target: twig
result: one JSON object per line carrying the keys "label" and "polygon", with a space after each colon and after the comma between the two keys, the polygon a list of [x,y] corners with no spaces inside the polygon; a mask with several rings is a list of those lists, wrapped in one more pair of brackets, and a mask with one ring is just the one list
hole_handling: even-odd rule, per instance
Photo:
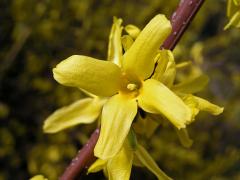
{"label": "twig", "polygon": [[89,165],[91,165],[95,160],[94,154],[93,151],[99,136],[99,133],[100,131],[98,127],[92,134],[90,138],[86,144],[85,144],[81,150],[79,150],[77,155],[71,162],[71,163],[66,169],[64,173],[61,177],[60,180],[72,180],[80,174],[80,173],[83,169],[87,169]]}
{"label": "twig", "polygon": [[[162,48],[167,49],[173,50],[176,45],[191,22],[195,15],[198,11],[205,0],[181,0],[176,11],[173,14],[171,18],[171,22],[172,24],[173,30],[169,37],[166,40],[162,46]],[[85,167],[87,167],[93,163],[96,158],[94,156],[93,152],[94,148],[99,136],[99,129],[95,130],[88,142],[79,152],[76,157],[72,160],[71,164],[67,167],[60,180],[74,180],[80,173]]]}
{"label": "twig", "polygon": [[176,11],[172,14],[171,20],[172,28],[173,28],[172,32],[168,38],[165,41],[162,46],[162,48],[167,49],[173,50],[181,38],[183,34],[187,28],[190,24],[193,19],[200,8],[205,1],[206,0],[181,0]]}

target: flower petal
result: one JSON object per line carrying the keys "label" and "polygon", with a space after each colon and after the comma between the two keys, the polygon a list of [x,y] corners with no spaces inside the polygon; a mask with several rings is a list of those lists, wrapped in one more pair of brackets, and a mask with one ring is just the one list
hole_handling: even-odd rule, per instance
{"label": "flower petal", "polygon": [[172,57],[168,63],[166,70],[163,75],[161,81],[164,84],[168,87],[170,87],[168,88],[172,87],[173,84],[176,76],[176,67],[174,59],[173,60]]}
{"label": "flower petal", "polygon": [[138,147],[136,151],[135,150],[135,154],[140,162],[146,167],[154,174],[156,175],[158,179],[163,180],[171,180],[171,178],[169,177],[161,170],[153,159],[145,149],[144,147],[138,144]]}
{"label": "flower petal", "polygon": [[186,123],[191,120],[191,111],[184,103],[180,98],[164,85],[161,83],[153,79],[149,79],[144,82],[143,85],[141,92],[138,98],[139,106],[148,112],[153,113],[163,114],[165,116],[179,129],[181,128],[185,128]]}
{"label": "flower petal", "polygon": [[70,105],[57,110],[53,114],[48,117],[44,123],[44,127],[43,128],[45,133],[55,133],[78,124],[87,124],[91,123],[96,120],[100,113],[103,105],[106,100],[98,98],[86,98],[77,101],[74,103]]}
{"label": "flower petal", "polygon": [[194,98],[198,105],[198,109],[201,111],[205,111],[208,112],[213,115],[218,115],[222,113],[224,109],[223,107],[220,107],[214,104],[213,104],[206,100],[196,96],[194,96]]}
{"label": "flower petal", "polygon": [[107,169],[108,175],[109,180],[129,180],[130,178],[131,171],[133,160],[133,152],[125,145],[118,154],[108,161],[107,165]]}
{"label": "flower petal", "polygon": [[107,163],[107,161],[101,159],[98,159],[88,168],[88,172],[86,173],[93,173],[97,172],[101,170],[103,170]]}
{"label": "flower petal", "polygon": [[168,35],[170,34],[171,30],[171,25],[170,23],[164,15],[157,15],[151,20],[141,32],[133,44],[130,48],[124,55],[123,63],[123,67],[126,72],[130,72],[139,76],[140,78],[145,79],[149,77],[151,75],[154,68],[154,57],[155,57],[157,53],[159,48]]}
{"label": "flower petal", "polygon": [[108,60],[111,61],[116,64],[120,66],[121,66],[122,62],[122,51],[121,36],[123,27],[121,26],[122,20],[123,19],[117,19],[115,16],[113,21],[113,23],[110,34],[109,38],[108,51]]}
{"label": "flower petal", "polygon": [[179,130],[175,128],[176,132],[181,143],[184,147],[188,148],[192,146],[193,142],[193,141],[189,136],[187,129],[185,128]]}
{"label": "flower petal", "polygon": [[144,135],[148,138],[150,138],[153,134],[157,128],[160,124],[159,122],[155,121],[154,116],[153,118],[153,114],[147,113],[146,112],[146,117],[144,117],[144,118],[139,115],[137,116],[137,120],[133,123],[133,127],[136,133],[143,135]]}
{"label": "flower petal", "polygon": [[123,47],[125,52],[131,47],[134,41],[133,40],[129,35],[124,35],[124,37],[123,35],[121,39]]}
{"label": "flower petal", "polygon": [[171,58],[172,60],[173,56],[171,52],[172,51],[166,50],[160,50],[158,54],[158,56],[157,65],[154,73],[152,77],[154,79],[159,80],[157,81],[162,81],[164,73],[166,70],[168,64]]}
{"label": "flower petal", "polygon": [[240,1],[238,0],[228,0],[227,5],[227,16],[230,17],[238,10],[238,6],[240,5]]}
{"label": "flower petal", "polygon": [[192,120],[193,121],[195,117],[199,112],[200,111],[204,111],[208,112],[213,115],[218,115],[222,113],[224,109],[223,107],[220,107],[214,104],[213,104],[206,100],[196,96],[190,95],[192,94],[187,94],[187,95],[182,94],[181,97],[187,106],[192,109],[192,115],[193,113]]}
{"label": "flower petal", "polygon": [[126,26],[125,29],[128,34],[134,39],[136,39],[138,35],[139,35],[141,31],[137,26],[130,24]]}
{"label": "flower petal", "polygon": [[232,16],[232,13],[234,8],[232,7],[234,7],[233,2],[233,0],[228,0],[227,3],[227,16],[230,17]]}
{"label": "flower petal", "polygon": [[190,108],[192,113],[192,117],[190,121],[187,122],[187,124],[188,124],[192,123],[195,119],[195,118],[198,114],[199,113],[198,104],[194,99],[194,96],[190,94],[184,95],[186,94],[180,94],[180,96],[186,105]]}
{"label": "flower petal", "polygon": [[208,84],[209,80],[208,76],[201,74],[203,75],[196,76],[198,77],[191,78],[181,83],[175,85],[171,88],[173,91],[177,91],[183,93],[195,93],[200,91]]}
{"label": "flower petal", "polygon": [[96,156],[102,159],[106,159],[111,158],[119,152],[129,131],[133,120],[137,112],[137,104],[135,99],[130,99],[120,94],[117,94],[109,99],[109,101],[104,105],[102,113],[101,126],[100,136],[94,150],[95,157]]}
{"label": "flower petal", "polygon": [[239,28],[240,26],[240,11],[239,11],[235,13],[231,18],[227,25],[225,25],[224,30],[226,30],[230,27],[233,26],[237,28]]}
{"label": "flower petal", "polygon": [[192,66],[192,61],[186,61],[176,64],[176,68],[181,70],[182,69],[183,69],[190,66],[191,64]]}
{"label": "flower petal", "polygon": [[103,61],[95,59],[90,57],[77,55],[73,55],[60,63],[53,69],[54,77],[59,83],[68,86],[77,87],[85,90],[96,95],[103,96],[110,96],[118,92],[120,81],[121,71],[118,66],[111,62]]}

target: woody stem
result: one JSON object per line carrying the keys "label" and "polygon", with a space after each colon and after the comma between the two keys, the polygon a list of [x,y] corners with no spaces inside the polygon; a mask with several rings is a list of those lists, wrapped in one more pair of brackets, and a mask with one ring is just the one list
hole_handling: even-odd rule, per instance
{"label": "woody stem", "polygon": [[[181,0],[175,12],[171,15],[172,32],[162,45],[161,48],[173,50],[179,41],[189,25],[202,5],[205,1],[206,0]],[[99,136],[99,128],[97,128],[93,133],[88,141],[82,148],[75,157],[70,164],[65,170],[63,174],[60,178],[60,180],[74,180],[83,170],[88,168],[96,159],[93,152]]]}

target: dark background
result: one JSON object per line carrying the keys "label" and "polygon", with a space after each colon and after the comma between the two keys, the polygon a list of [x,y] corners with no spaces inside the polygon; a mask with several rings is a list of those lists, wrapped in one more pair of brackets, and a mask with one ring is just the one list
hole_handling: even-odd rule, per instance
{"label": "dark background", "polygon": [[[0,180],[11,179],[27,179],[36,174],[43,174],[50,179],[57,179],[76,152],[87,140],[97,124],[78,126],[53,135],[44,134],[42,130],[44,119],[59,107],[66,105],[84,96],[77,89],[64,87],[55,82],[52,75],[52,69],[57,63],[73,54],[82,54],[106,60],[108,36],[111,26],[113,16],[121,17],[124,21],[124,25],[131,23],[142,28],[156,13],[163,13],[169,17],[178,4],[179,0],[130,0],[126,1],[116,0],[71,0],[67,1],[59,0],[0,0]],[[224,113],[216,117],[203,113],[199,115],[196,121],[190,126],[189,131],[194,143],[190,149],[183,148],[180,144],[174,131],[169,127],[158,129],[145,146],[161,167],[167,174],[175,179],[209,179],[213,180],[240,179],[240,165],[239,161],[240,151],[240,99],[240,29],[222,30],[228,20],[225,14],[226,4],[225,0],[206,1],[174,52],[178,63],[183,60],[203,61],[200,65],[201,69],[210,77],[210,83],[201,96],[217,104],[225,107]],[[153,175],[145,169],[134,168],[132,172],[132,179],[155,179]],[[86,179],[103,179],[103,175],[100,173],[86,177]]]}

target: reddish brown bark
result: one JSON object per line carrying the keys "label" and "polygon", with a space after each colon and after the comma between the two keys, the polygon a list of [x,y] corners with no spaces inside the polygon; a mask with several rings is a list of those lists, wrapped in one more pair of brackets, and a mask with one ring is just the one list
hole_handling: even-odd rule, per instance
{"label": "reddish brown bark", "polygon": [[168,38],[165,41],[162,46],[162,48],[167,49],[173,50],[187,28],[190,24],[193,19],[200,8],[205,1],[206,0],[181,0],[175,12],[172,14],[171,19],[172,28],[173,28],[172,32]]}
{"label": "reddish brown bark", "polygon": [[60,178],[60,180],[73,180],[79,175],[81,171],[88,168],[95,160],[94,153],[93,151],[99,136],[99,133],[100,131],[98,127],[92,134],[90,138],[87,143],[83,146],[83,148],[78,151],[78,153],[75,158],[71,161],[70,165],[66,168],[64,173],[63,174]]}
{"label": "reddish brown bark", "polygon": [[[195,15],[198,11],[205,0],[181,0],[176,11],[173,14],[171,18],[171,22],[172,26],[173,29],[171,34],[170,35],[163,44],[161,48],[173,50],[176,45],[191,22]],[[94,154],[93,151],[99,136],[99,128],[97,128],[91,136],[88,142],[84,146],[78,153],[76,157],[72,160],[71,164],[67,167],[65,171],[61,177],[60,180],[74,180],[83,170],[91,165],[95,160]]]}

